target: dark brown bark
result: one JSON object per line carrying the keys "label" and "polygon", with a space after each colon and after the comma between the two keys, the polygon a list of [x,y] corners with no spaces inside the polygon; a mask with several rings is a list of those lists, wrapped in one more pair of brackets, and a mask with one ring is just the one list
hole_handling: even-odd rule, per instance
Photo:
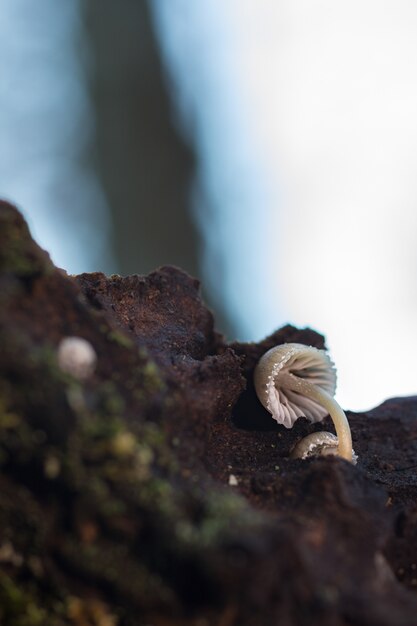
{"label": "dark brown bark", "polygon": [[[73,278],[56,268],[32,240],[20,213],[4,202],[0,207],[0,623],[12,626],[75,624],[79,626],[186,625],[201,626],[306,625],[409,626],[417,623],[417,557],[416,507],[417,398],[390,400],[367,414],[349,414],[359,464],[355,467],[335,457],[291,462],[288,452],[303,434],[324,428],[301,419],[291,431],[276,425],[257,401],[251,380],[253,368],[263,351],[275,344],[293,340],[322,348],[325,340],[315,332],[286,326],[260,344],[227,344],[214,329],[212,316],[200,300],[197,282],[182,272],[166,266],[146,276],[109,277],[97,273]],[[98,356],[96,372],[83,383],[58,368],[57,345],[66,336],[82,336],[92,344]],[[231,473],[237,480],[237,486],[228,485]]]}

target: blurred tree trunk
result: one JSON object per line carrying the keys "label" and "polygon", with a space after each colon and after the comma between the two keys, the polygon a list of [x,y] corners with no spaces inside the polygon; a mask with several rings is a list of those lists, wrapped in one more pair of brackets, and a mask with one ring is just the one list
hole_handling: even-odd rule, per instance
{"label": "blurred tree trunk", "polygon": [[199,237],[190,214],[189,188],[194,169],[194,155],[178,133],[173,120],[166,83],[148,6],[146,0],[125,0],[122,4],[111,0],[86,0],[83,4],[83,13],[92,61],[90,74],[91,96],[96,118],[96,141],[98,173],[112,213],[114,246],[121,274],[146,273],[158,266],[167,263],[177,265],[194,275],[199,277],[198,256]]}

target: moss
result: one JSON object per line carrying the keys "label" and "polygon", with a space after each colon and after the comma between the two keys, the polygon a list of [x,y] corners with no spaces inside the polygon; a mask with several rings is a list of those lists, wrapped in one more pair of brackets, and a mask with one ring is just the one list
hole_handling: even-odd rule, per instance
{"label": "moss", "polygon": [[10,626],[46,626],[61,626],[67,622],[64,619],[65,608],[63,603],[56,602],[51,606],[45,606],[44,599],[39,597],[35,588],[31,584],[18,583],[9,576],[0,571],[0,619],[1,623]]}
{"label": "moss", "polygon": [[165,390],[166,386],[159,369],[155,363],[151,360],[148,360],[144,366],[141,373],[143,377],[143,385],[144,393],[151,395]]}
{"label": "moss", "polygon": [[125,407],[125,402],[122,395],[118,391],[117,387],[113,381],[107,380],[101,384],[96,389],[96,396],[98,401],[98,405],[97,407],[98,411],[107,415],[117,416],[123,414]]}
{"label": "moss", "polygon": [[[48,402],[54,402],[60,395],[53,377],[49,373],[48,367],[47,374],[39,376],[39,382],[27,386],[25,377],[16,380],[13,384],[5,379],[0,380],[0,464],[4,465],[10,462],[15,466],[19,465],[26,466],[35,459],[59,456],[62,452],[54,448],[54,441],[48,442],[49,424],[55,420],[48,406]],[[29,373],[39,365],[39,360],[31,353],[26,362]],[[38,407],[36,413],[36,419],[31,419],[35,411],[32,407]],[[50,393],[51,388],[55,388],[52,397]]]}
{"label": "moss", "polygon": [[[117,415],[109,414],[103,415],[96,413],[90,413],[87,419],[80,419],[79,424],[80,430],[87,443],[90,451],[98,445],[101,449],[104,443],[105,447],[104,453],[106,452],[110,442],[116,437],[126,431],[126,423]],[[103,455],[99,454],[99,458]]]}
{"label": "moss", "polygon": [[245,500],[238,495],[213,491],[207,501],[207,509],[198,530],[198,544],[202,547],[220,543],[226,536],[230,536],[231,530],[238,535],[241,529],[253,527],[261,523],[261,515],[249,508]]}
{"label": "moss", "polygon": [[12,577],[0,572],[0,619],[2,624],[9,626],[63,626],[67,625],[82,626],[88,624],[92,626],[117,626],[119,620],[116,614],[110,610],[108,606],[98,598],[90,597],[86,599],[70,595],[64,600],[50,597],[46,599],[40,595],[35,587],[27,582],[15,581]]}
{"label": "moss", "polygon": [[111,450],[115,457],[120,458],[132,457],[135,453],[137,446],[137,441],[135,437],[132,433],[126,431],[122,432],[116,433],[111,442]]}
{"label": "moss", "polygon": [[[128,381],[101,380],[98,375],[86,384],[81,384],[61,372],[57,364],[55,347],[45,342],[42,346],[33,346],[29,337],[7,334],[7,348],[12,366],[3,363],[5,381],[0,388],[0,462],[14,470],[23,484],[35,485],[36,496],[49,499],[44,518],[30,515],[16,531],[20,533],[24,557],[39,556],[48,544],[46,538],[59,527],[54,548],[80,581],[90,580],[107,591],[115,604],[126,597],[145,609],[171,607],[176,604],[175,581],[164,582],[164,561],[175,555],[181,567],[183,554],[190,555],[204,569],[204,548],[217,546],[248,517],[240,497],[224,494],[220,496],[210,489],[191,488],[183,480],[163,426],[149,419],[150,414],[155,420],[161,414],[167,418],[177,410],[175,397],[162,394],[167,390],[162,373],[143,348],[136,350],[134,343],[121,332],[106,332],[107,339],[131,351],[132,368],[128,371]],[[3,621],[18,626],[49,624],[55,626],[54,608],[42,606],[36,594],[41,587],[23,588],[6,579]],[[12,501],[0,507],[0,527],[13,527],[11,515],[4,508],[15,506]],[[71,591],[71,580],[65,579],[65,567],[61,570],[60,591],[65,595]],[[89,525],[95,532],[82,534],[82,529]],[[25,504],[18,509],[27,512],[30,506]],[[56,520],[54,516],[57,509],[63,519]],[[128,413],[135,404],[137,414]],[[53,512],[48,520],[49,506]],[[30,271],[22,266],[20,271]]]}
{"label": "moss", "polygon": [[118,345],[129,349],[134,347],[134,342],[125,333],[116,330],[112,330],[107,334],[107,338],[111,341],[118,344]]}
{"label": "moss", "polygon": [[154,606],[160,608],[169,606],[173,607],[176,602],[175,594],[166,585],[160,576],[144,565],[139,563],[127,546],[97,543],[92,545],[84,546],[70,539],[64,542],[61,548],[62,557],[72,566],[76,565],[77,569],[82,570],[87,577],[113,587],[118,597],[134,601],[137,605],[150,608]]}
{"label": "moss", "polygon": [[16,429],[20,425],[21,421],[21,417],[15,412],[9,409],[9,398],[10,388],[4,383],[0,380],[0,431],[6,431],[12,429]]}
{"label": "moss", "polygon": [[18,463],[27,458],[31,455],[31,450],[36,443],[33,436],[33,430],[12,407],[11,397],[12,389],[5,381],[0,381],[0,465],[4,465],[8,463],[11,457]]}
{"label": "moss", "polygon": [[[21,418],[18,411],[12,410],[10,403],[12,388],[5,385],[0,390],[0,430],[0,448],[7,457],[14,456],[14,463],[25,465],[35,456],[39,459],[43,474],[49,480],[59,477],[72,489],[81,490],[90,497],[99,512],[104,516],[119,515],[126,510],[122,499],[112,497],[110,485],[122,488],[131,485],[135,487],[135,501],[145,511],[153,511],[169,523],[177,520],[183,537],[188,543],[205,544],[214,541],[227,525],[230,518],[241,514],[241,499],[227,495],[210,499],[208,493],[204,517],[200,523],[194,526],[187,518],[187,509],[181,507],[177,492],[168,478],[176,475],[178,467],[162,428],[154,422],[138,420],[128,426],[124,417],[125,406],[123,398],[112,381],[105,381],[98,385],[94,391],[96,409],[89,408],[83,387],[64,376],[56,366],[55,352],[47,347],[29,351],[31,367],[37,369],[41,366],[47,373],[46,378],[55,395],[59,389],[61,394],[77,391],[80,402],[71,402],[72,409],[79,408],[74,415],[75,425],[66,441],[65,448],[60,450],[50,442],[39,440],[40,431]],[[146,384],[160,389],[161,381],[158,368],[151,361],[138,371],[145,374]],[[30,402],[39,405],[39,400],[30,393]],[[165,479],[154,472],[166,474]],[[185,531],[190,523],[191,530]]]}
{"label": "moss", "polygon": [[0,269],[4,272],[11,273],[19,277],[29,277],[51,271],[53,270],[53,266],[47,254],[38,248],[32,240],[28,227],[18,211],[6,203],[0,202]]}
{"label": "moss", "polygon": [[[129,514],[130,507],[122,499],[113,497],[112,493],[129,494],[129,499],[141,515],[151,516],[154,523],[175,530],[179,549],[193,550],[197,555],[203,547],[219,544],[230,533],[231,521],[235,528],[249,521],[253,523],[257,521],[254,515],[248,516],[248,508],[240,497],[229,493],[218,494],[209,491],[204,494],[204,506],[201,492],[197,489],[194,495],[188,491],[181,496],[168,477],[158,476],[162,469],[170,476],[175,475],[177,469],[162,429],[152,422],[139,424],[136,431],[132,432],[121,418],[95,414],[79,422],[80,429],[72,439],[67,460],[67,481],[76,488],[82,489],[93,510],[104,518]],[[198,522],[194,521],[189,509],[190,497],[204,507]]]}

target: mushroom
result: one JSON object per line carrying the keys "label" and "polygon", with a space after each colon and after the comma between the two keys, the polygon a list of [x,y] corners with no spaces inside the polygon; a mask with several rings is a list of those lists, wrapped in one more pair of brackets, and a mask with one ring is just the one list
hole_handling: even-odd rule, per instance
{"label": "mushroom", "polygon": [[66,337],[60,341],[57,351],[58,361],[59,368],[66,373],[82,381],[87,380],[94,372],[97,360],[97,355],[92,345],[86,340],[80,337],[75,336]]}
{"label": "mushroom", "polygon": [[[312,456],[319,455],[338,455],[338,438],[331,433],[324,431],[319,432],[314,432],[301,439],[294,447],[290,456],[293,459],[305,459]],[[356,464],[357,460],[357,456],[352,449],[352,463]]]}
{"label": "mushroom", "polygon": [[[333,397],[336,389],[336,371],[333,363],[325,351],[313,347],[295,343],[287,343],[270,349],[260,359],[255,369],[254,376],[255,388],[260,401],[278,423],[290,429],[299,417],[304,416],[312,422],[322,421],[327,414],[333,419],[337,437],[337,445],[333,439],[332,452],[354,463],[350,428],[345,414]],[[328,437],[324,442],[314,443],[314,436],[306,445],[314,444],[312,449],[322,453],[329,447],[330,441]],[[315,433],[317,435],[332,435],[329,433]]]}

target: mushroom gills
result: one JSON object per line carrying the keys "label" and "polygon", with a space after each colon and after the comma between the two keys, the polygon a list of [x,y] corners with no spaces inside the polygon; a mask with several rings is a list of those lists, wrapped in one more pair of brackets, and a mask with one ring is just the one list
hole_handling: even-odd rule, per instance
{"label": "mushroom gills", "polygon": [[295,375],[289,372],[280,373],[281,383],[288,389],[300,395],[305,401],[309,399],[324,408],[330,415],[334,423],[338,437],[338,454],[350,461],[352,458],[352,443],[350,429],[345,413],[331,395],[328,394],[324,389],[317,385],[313,384],[306,379]]}
{"label": "mushroom gills", "polygon": [[259,400],[276,421],[287,428],[291,428],[297,419],[304,416],[311,422],[321,421],[329,414],[334,424],[337,437],[337,454],[347,460],[352,462],[352,443],[350,429],[345,413],[334,398],[336,386],[336,371],[333,363],[325,351],[313,347],[295,343],[288,343],[271,348],[261,357],[254,371],[254,383]]}

